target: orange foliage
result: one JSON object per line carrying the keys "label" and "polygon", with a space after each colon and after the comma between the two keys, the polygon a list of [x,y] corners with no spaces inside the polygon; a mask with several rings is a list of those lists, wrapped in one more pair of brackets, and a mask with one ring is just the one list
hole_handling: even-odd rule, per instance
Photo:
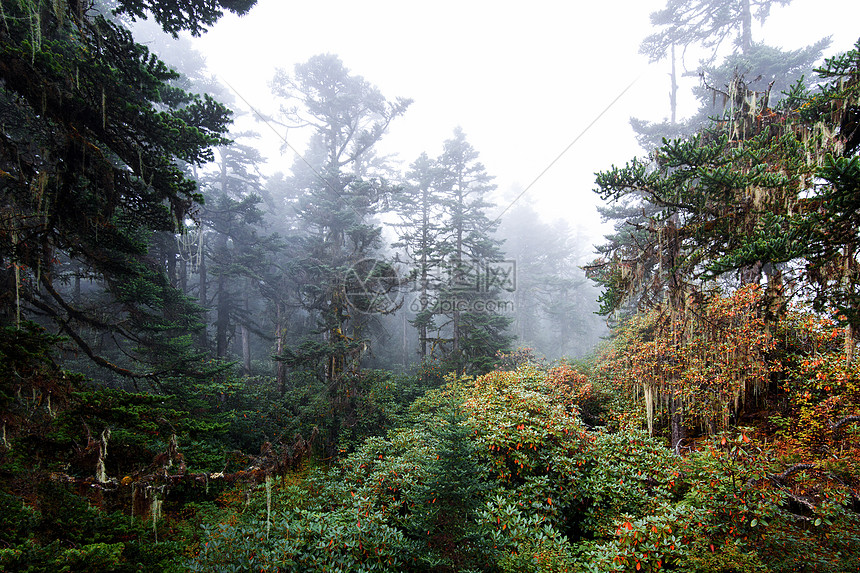
{"label": "orange foliage", "polygon": [[749,285],[725,297],[716,295],[700,300],[691,298],[683,315],[674,317],[662,307],[632,318],[619,330],[616,340],[600,357],[600,375],[636,403],[649,392],[655,392],[655,408],[670,397],[682,399],[686,415],[713,429],[727,426],[732,415],[736,415],[750,397],[758,395],[766,385],[775,366],[766,359],[776,343],[768,331],[761,313],[762,289],[756,285]]}

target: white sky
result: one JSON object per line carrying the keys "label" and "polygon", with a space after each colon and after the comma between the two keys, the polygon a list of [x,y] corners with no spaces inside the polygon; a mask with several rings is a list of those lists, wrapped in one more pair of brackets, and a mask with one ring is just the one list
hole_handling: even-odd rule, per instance
{"label": "white sky", "polygon": [[[407,113],[393,124],[380,149],[386,153],[396,153],[405,167],[424,151],[435,157],[456,126],[461,126],[499,187],[499,211],[543,170],[632,80],[637,82],[522,199],[532,201],[547,220],[563,218],[594,233],[599,228],[592,174],[641,154],[628,121],[630,116],[659,121],[668,115],[668,62],[650,65],[638,52],[639,43],[649,32],[648,14],[664,6],[664,0],[605,0],[586,3],[569,1],[441,0],[420,3],[401,0],[314,0],[298,2],[262,0],[243,18],[227,16],[195,44],[206,57],[209,68],[261,111],[272,113],[278,107],[267,86],[277,66],[292,71],[294,65],[320,53],[337,53],[351,72],[378,86],[385,96],[415,99]],[[759,30],[753,39],[788,49],[803,47],[826,35],[834,35],[828,55],[849,50],[860,35],[860,3],[855,0],[796,0],[787,8],[775,7],[763,30]],[[270,143],[268,172],[289,171],[293,154],[279,154],[273,134],[264,125],[255,127]],[[296,134],[290,134],[291,143],[302,149]]]}

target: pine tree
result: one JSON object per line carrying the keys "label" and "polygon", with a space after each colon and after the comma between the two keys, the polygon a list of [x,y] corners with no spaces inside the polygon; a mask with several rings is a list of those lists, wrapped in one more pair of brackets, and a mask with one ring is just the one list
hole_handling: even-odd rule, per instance
{"label": "pine tree", "polygon": [[506,332],[513,319],[503,312],[508,303],[502,299],[502,292],[515,290],[515,267],[505,261],[500,241],[492,235],[499,225],[485,214],[489,204],[486,197],[495,187],[484,166],[478,160],[479,154],[467,141],[462,130],[457,128],[453,138],[443,142],[443,152],[438,161],[440,193],[442,197],[443,221],[437,253],[445,277],[437,296],[435,314],[446,317],[447,321],[438,325],[450,331],[450,348],[447,359],[456,372],[486,372],[491,366],[498,352],[507,349],[513,338]]}
{"label": "pine tree", "polygon": [[[647,149],[658,148],[663,138],[675,139],[691,135],[708,125],[710,118],[723,116],[725,106],[715,97],[714,89],[727,90],[736,77],[744,80],[746,88],[768,94],[771,108],[782,98],[782,92],[804,77],[809,78],[815,63],[830,43],[829,38],[823,39],[810,46],[795,50],[784,50],[753,41],[752,30],[753,19],[765,23],[773,5],[788,5],[792,0],[668,0],[666,7],[651,14],[651,22],[658,30],[644,39],[639,49],[654,63],[668,56],[671,62],[670,121],[652,123],[631,117],[631,123],[642,146]],[[693,90],[700,106],[697,113],[682,122],[677,122],[677,98],[678,84],[676,58],[679,49],[683,57],[690,47],[702,47],[707,53],[695,71],[703,83]],[[726,44],[734,45],[727,57],[718,65],[718,58]]]}
{"label": "pine tree", "polygon": [[373,147],[383,137],[390,122],[404,113],[410,102],[401,98],[392,102],[385,99],[379,90],[359,76],[352,75],[336,55],[319,55],[297,66],[292,77],[281,69],[272,83],[275,94],[298,104],[299,108],[283,108],[287,120],[312,128],[309,150],[295,164],[291,181],[297,197],[296,208],[305,234],[302,259],[299,263],[304,278],[301,295],[306,309],[316,315],[322,340],[306,340],[298,352],[288,350],[286,360],[293,365],[314,363],[324,358],[323,375],[328,381],[340,381],[343,375],[360,367],[360,360],[368,345],[361,329],[369,314],[392,310],[378,306],[389,292],[400,285],[396,274],[377,252],[381,244],[381,228],[372,219],[393,189],[383,178],[373,176],[377,162]]}
{"label": "pine tree", "polygon": [[[264,214],[260,207],[262,202],[263,184],[258,168],[263,159],[258,150],[240,140],[257,137],[255,133],[239,133],[232,136],[233,142],[228,146],[218,147],[213,171],[199,175],[206,202],[199,213],[200,225],[197,234],[203,269],[199,274],[201,304],[215,310],[215,357],[228,358],[232,333],[238,328],[238,337],[243,369],[248,374],[251,369],[251,334],[262,332],[260,312],[252,312],[252,307],[257,301],[259,281],[271,258],[280,248],[279,238],[263,233]],[[211,299],[202,300],[211,290]]]}
{"label": "pine tree", "polygon": [[[0,296],[0,315],[5,325],[30,316],[52,323],[98,365],[118,374],[155,380],[164,373],[190,367],[198,360],[187,334],[198,327],[199,309],[173,287],[164,267],[149,255],[153,232],[172,233],[181,229],[200,197],[178,163],[201,164],[212,159],[211,147],[223,143],[230,112],[210,97],[193,95],[169,84],[179,76],[135,40],[126,28],[95,10],[84,11],[81,3],[24,2],[4,4],[4,20],[0,30],[0,80],[5,86],[0,98],[5,127],[0,142],[0,182],[3,198],[0,252],[3,292]],[[220,16],[223,8],[242,14],[254,4],[250,1],[211,3],[154,3],[125,0],[117,4],[117,13],[142,17],[148,9],[156,21],[173,34],[185,29],[197,33]],[[78,283],[84,277],[105,293],[100,305],[87,308],[74,299],[79,290],[66,291],[63,282]],[[88,333],[101,333],[119,341],[121,364],[100,353]]]}
{"label": "pine tree", "polygon": [[438,288],[439,253],[441,232],[442,200],[439,187],[439,171],[436,163],[425,152],[410,166],[410,170],[406,175],[407,182],[393,198],[393,205],[400,219],[400,223],[393,225],[399,237],[392,247],[403,249],[406,259],[411,262],[412,269],[410,279],[413,285],[414,297],[409,306],[415,317],[409,321],[418,331],[419,346],[418,353],[421,362],[433,355],[432,348],[428,351],[429,333],[437,329],[434,317],[432,300]]}
{"label": "pine tree", "polygon": [[437,441],[435,458],[431,458],[427,470],[428,477],[414,492],[416,511],[413,526],[417,537],[428,541],[431,550],[447,561],[457,571],[482,564],[481,545],[476,522],[479,510],[484,506],[488,486],[486,471],[477,461],[477,447],[473,439],[474,434],[467,422],[467,418],[455,403],[450,403],[445,409],[434,434]]}

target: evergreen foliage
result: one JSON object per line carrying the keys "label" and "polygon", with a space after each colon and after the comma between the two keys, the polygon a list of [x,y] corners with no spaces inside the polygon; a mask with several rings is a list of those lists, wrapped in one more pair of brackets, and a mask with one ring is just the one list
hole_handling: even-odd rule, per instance
{"label": "evergreen foliage", "polygon": [[[80,4],[29,2],[12,3],[5,9],[0,39],[4,128],[0,146],[4,221],[0,253],[3,289],[0,312],[4,326],[35,316],[54,325],[98,365],[124,375],[153,379],[177,370],[189,370],[198,359],[186,334],[200,327],[198,307],[172,287],[163,270],[148,257],[152,233],[180,230],[199,197],[192,182],[184,176],[177,162],[199,164],[212,158],[211,146],[223,143],[230,112],[207,95],[195,96],[169,84],[179,76],[134,39],[125,27],[97,11],[84,13]],[[182,25],[195,31],[221,14],[217,6],[204,5],[189,13],[165,4],[154,16],[177,33]],[[109,297],[100,308],[85,305],[62,285],[85,278],[96,282]],[[90,341],[89,332],[109,335],[129,359],[107,359]],[[148,6],[124,1],[119,11],[140,16]],[[245,11],[252,2],[231,8]]]}
{"label": "evergreen foliage", "polygon": [[392,102],[385,99],[379,90],[359,76],[352,75],[338,57],[327,54],[315,56],[306,63],[297,65],[293,77],[282,70],[277,73],[272,83],[275,94],[291,102],[297,102],[301,108],[284,107],[283,111],[288,121],[309,125],[313,131],[307,156],[296,162],[291,182],[299,220],[305,233],[298,269],[305,277],[299,288],[303,306],[317,321],[318,337],[304,342],[325,350],[312,355],[298,349],[304,361],[318,355],[326,381],[345,382],[344,374],[358,371],[361,357],[369,347],[363,331],[367,318],[375,312],[392,312],[391,308],[377,309],[372,303],[399,287],[399,282],[384,257],[378,257],[382,230],[372,220],[393,188],[379,175],[374,146],[384,135],[389,123],[405,112],[411,101],[400,97]]}
{"label": "evergreen foliage", "polygon": [[[765,19],[773,2],[673,0],[654,19],[665,28],[645,42],[654,59],[695,42],[714,49],[736,38],[739,50],[721,64],[709,63],[707,89],[697,95],[728,110],[689,137],[667,137],[651,155],[596,174],[603,215],[616,224],[586,272],[604,289],[600,312],[611,317],[611,335],[587,361],[546,360],[527,347],[513,351],[507,302],[515,303],[516,334],[556,358],[585,343],[589,309],[571,229],[542,223],[527,205],[511,209],[505,223],[487,218],[493,181],[459,128],[436,159],[422,154],[401,177],[376,148],[392,121],[406,112],[409,100],[389,100],[334,55],[318,55],[272,81],[286,124],[310,126],[309,146],[289,174],[263,178],[253,132],[226,131],[231,113],[202,90],[225,94],[181,36],[170,50],[181,76],[133,38],[128,24],[149,16],[166,35],[201,34],[225,12],[246,13],[253,1],[163,2],[120,0],[109,4],[21,1],[2,3],[0,33],[0,437],[0,569],[7,571],[370,571],[498,572],[675,571],[855,572],[860,564],[860,362],[855,357],[860,319],[857,252],[860,205],[860,46],[821,65],[816,88],[798,79],[826,42],[788,54],[751,41],[750,18]],[[405,261],[384,251],[385,223],[396,219],[394,244]],[[160,54],[162,40],[154,35],[145,43]],[[398,349],[403,372],[391,372]]]}
{"label": "evergreen foliage", "polygon": [[[441,360],[445,367],[459,372],[482,373],[491,369],[497,351],[507,350],[513,338],[507,331],[513,319],[505,313],[508,303],[503,295],[516,289],[515,264],[505,260],[501,241],[492,235],[498,227],[498,221],[491,221],[485,213],[490,205],[485,196],[495,188],[483,164],[478,161],[479,154],[467,141],[462,130],[457,128],[452,139],[444,141],[442,155],[432,162],[425,154],[414,163],[410,175],[416,183],[398,203],[404,237],[394,246],[402,246],[415,266],[413,272],[417,295],[412,323],[419,331],[420,357],[426,361]],[[414,208],[409,195],[421,194]]]}
{"label": "evergreen foliage", "polygon": [[[792,0],[669,0],[665,8],[651,14],[651,22],[660,29],[641,41],[640,51],[653,62],[671,56],[670,121],[650,122],[631,117],[631,124],[641,145],[648,150],[659,147],[662,140],[688,137],[707,127],[711,120],[733,114],[726,107],[726,100],[734,82],[741,78],[747,88],[765,95],[765,106],[774,107],[791,85],[811,78],[814,65],[831,41],[825,38],[807,47],[795,50],[783,50],[753,40],[752,31],[753,19],[764,25],[773,5],[788,5]],[[706,53],[695,72],[685,71],[683,75],[699,75],[702,84],[692,90],[699,101],[699,110],[689,118],[679,121],[677,117],[677,101],[678,81],[676,67],[677,50],[681,50],[681,60],[686,70],[685,56],[690,47],[702,47]],[[732,50],[721,63],[716,63],[725,44],[733,44]]]}

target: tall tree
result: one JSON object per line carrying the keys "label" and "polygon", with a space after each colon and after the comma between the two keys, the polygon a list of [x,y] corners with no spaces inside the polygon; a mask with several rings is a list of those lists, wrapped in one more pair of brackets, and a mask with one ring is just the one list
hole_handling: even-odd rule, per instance
{"label": "tall tree", "polygon": [[727,42],[731,42],[744,53],[748,52],[753,46],[752,29],[753,17],[762,23],[768,18],[772,5],[788,5],[793,0],[668,0],[665,7],[651,14],[651,24],[661,29],[644,39],[641,46],[641,52],[648,55],[655,61],[667,56],[673,46],[687,47],[698,44],[710,52],[709,58],[712,62],[721,47]]}
{"label": "tall tree", "polygon": [[[31,318],[50,321],[96,363],[117,373],[153,378],[193,361],[185,331],[194,330],[197,320],[193,306],[171,286],[164,269],[147,254],[152,231],[172,232],[181,227],[199,196],[176,162],[199,164],[212,158],[211,146],[222,143],[230,112],[208,96],[194,96],[169,84],[179,76],[139,44],[123,26],[79,2],[49,4],[29,1],[5,3],[0,36],[0,79],[5,87],[0,97],[4,127],[0,143],[0,183],[3,195],[0,242],[3,294],[0,298],[0,314],[4,323]],[[141,18],[148,13],[172,34],[186,29],[196,34],[222,14],[222,9],[244,14],[254,1],[165,3],[122,0],[115,12]],[[73,274],[82,269],[109,295],[110,306],[95,309],[79,306],[60,288],[68,276],[57,262],[67,261]],[[111,334],[135,360],[124,367],[97,353],[84,334],[87,329]]]}
{"label": "tall tree", "polygon": [[407,182],[393,198],[394,207],[401,221],[394,225],[399,237],[393,246],[402,249],[412,266],[411,279],[415,296],[408,308],[414,312],[414,318],[409,321],[417,329],[419,342],[418,357],[423,362],[428,356],[429,332],[436,330],[431,298],[438,288],[438,271],[440,259],[439,244],[442,227],[440,220],[442,213],[442,198],[439,187],[439,170],[436,163],[425,152],[410,166],[410,170],[406,175]]}
{"label": "tall tree", "polygon": [[[200,175],[200,183],[207,201],[200,213],[201,226],[198,233],[204,268],[199,274],[202,304],[215,309],[215,348],[217,358],[228,357],[228,333],[238,328],[243,370],[250,372],[252,332],[261,332],[260,320],[251,313],[251,298],[258,290],[256,286],[271,253],[277,249],[277,238],[262,234],[263,212],[259,206],[262,201],[263,185],[258,166],[264,161],[259,151],[241,140],[256,139],[256,133],[236,133],[230,146],[218,147],[214,169]],[[212,300],[202,298],[209,290],[210,274],[214,285]]]}
{"label": "tall tree", "polygon": [[[765,295],[761,298],[765,329],[784,315],[787,299],[786,283],[817,288],[816,304],[822,310],[837,311],[848,326],[846,356],[852,356],[857,307],[856,238],[853,191],[857,181],[857,115],[856,50],[840,59],[830,60],[822,73],[834,81],[814,96],[799,88],[775,111],[739,81],[731,101],[733,111],[729,122],[721,123],[691,139],[666,142],[657,153],[653,164],[636,160],[624,167],[599,174],[597,179],[603,198],[643,197],[653,208],[635,243],[616,245],[601,262],[604,277],[614,277],[607,298],[617,309],[626,294],[651,292],[652,307],[664,309],[666,318],[654,336],[670,336],[676,345],[685,345],[692,304],[701,299],[703,287],[712,288],[715,277],[728,287],[758,282],[767,277]],[[667,360],[666,371],[672,372],[672,364]]]}
{"label": "tall tree", "polygon": [[[814,65],[829,44],[829,38],[823,39],[810,46],[795,50],[782,50],[753,40],[752,25],[754,20],[765,23],[773,5],[789,5],[792,0],[669,0],[664,8],[651,14],[651,22],[658,30],[643,40],[639,50],[653,62],[669,57],[671,62],[670,87],[670,121],[653,123],[631,117],[631,123],[642,146],[650,149],[659,146],[662,138],[676,138],[692,134],[707,125],[710,118],[722,114],[724,106],[717,104],[712,88],[728,89],[735,77],[741,76],[749,89],[767,93],[772,107],[782,97],[781,93],[802,78],[810,76]],[[681,50],[682,60],[688,49],[696,47],[703,49],[705,54],[694,73],[701,77],[703,85],[694,90],[700,106],[698,112],[683,122],[677,122],[677,101],[678,81],[676,61],[677,49]],[[723,62],[716,63],[725,44],[732,44],[731,50]]]}
{"label": "tall tree", "polygon": [[322,340],[307,340],[298,353],[289,353],[288,360],[294,363],[323,359],[325,379],[336,381],[351,368],[357,367],[367,344],[361,331],[366,315],[387,309],[377,307],[379,296],[399,284],[390,266],[376,255],[381,243],[381,227],[371,219],[393,189],[383,178],[374,176],[375,159],[374,146],[384,135],[390,122],[404,113],[411,101],[405,99],[387,100],[378,89],[359,76],[352,75],[339,58],[332,55],[319,55],[296,67],[292,76],[279,69],[272,83],[274,93],[290,103],[281,108],[288,121],[311,128],[309,150],[295,163],[291,182],[296,192],[298,217],[307,232],[300,272],[305,276],[302,294],[305,307],[317,316]]}
{"label": "tall tree", "polygon": [[513,318],[504,312],[506,304],[501,298],[501,292],[515,290],[515,267],[504,260],[501,242],[492,235],[499,223],[488,218],[486,212],[490,205],[486,197],[495,187],[483,164],[478,161],[479,154],[467,141],[462,130],[457,127],[452,138],[443,143],[443,152],[438,161],[440,187],[444,217],[438,250],[447,281],[439,292],[436,313],[447,317],[451,335],[449,360],[457,372],[485,372],[494,360],[497,352],[507,348],[513,338],[506,331]]}

